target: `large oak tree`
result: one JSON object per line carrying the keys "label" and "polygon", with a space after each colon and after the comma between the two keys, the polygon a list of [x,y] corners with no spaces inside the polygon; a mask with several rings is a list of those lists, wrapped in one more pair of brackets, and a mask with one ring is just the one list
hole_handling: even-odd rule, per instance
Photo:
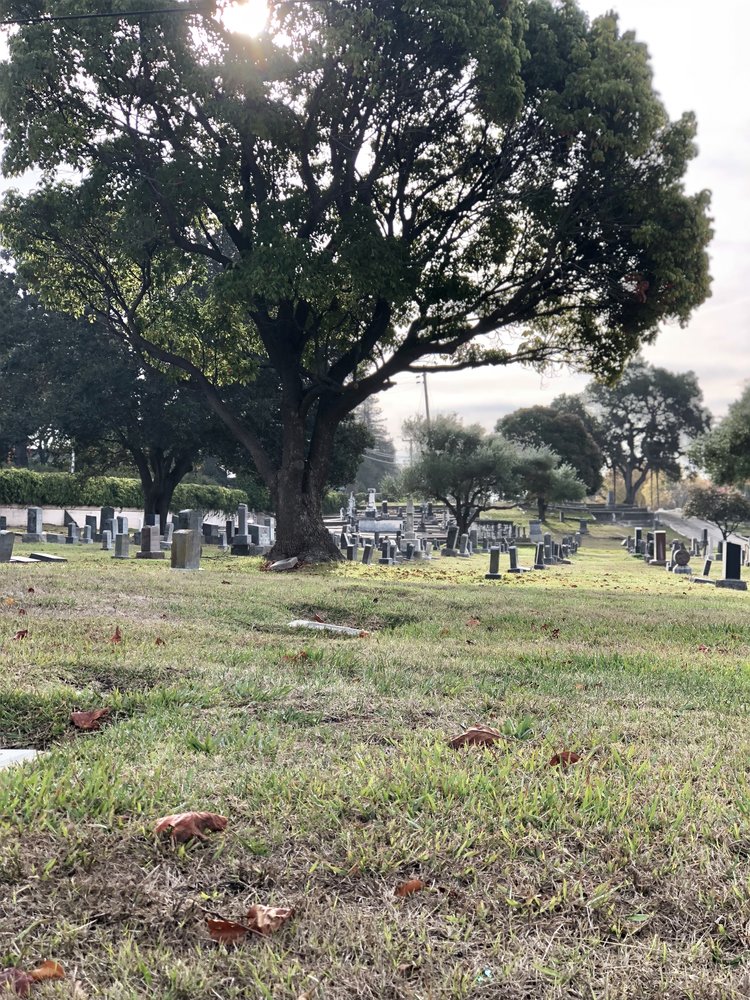
{"label": "large oak tree", "polygon": [[[692,115],[671,122],[654,90],[646,49],[611,16],[590,22],[571,0],[294,0],[278,0],[264,36],[253,40],[227,32],[217,17],[163,14],[26,24],[9,39],[10,55],[0,74],[0,115],[4,123],[6,176],[40,167],[46,180],[35,194],[7,198],[2,215],[2,235],[27,279],[56,307],[93,315],[139,350],[185,371],[252,458],[277,504],[279,556],[334,557],[321,521],[321,498],[339,422],[401,372],[560,361],[609,378],[666,318],[684,322],[707,294],[708,195],[686,195],[682,178],[695,149]],[[270,369],[279,382],[282,447],[268,451],[256,427],[228,397],[223,386],[240,381],[252,395],[254,378]],[[28,0],[1,0],[2,18],[29,17]],[[158,7],[157,0],[118,0],[117,10]],[[102,10],[101,0],[79,0],[75,11]],[[49,0],[34,0],[35,15],[57,9]]]}

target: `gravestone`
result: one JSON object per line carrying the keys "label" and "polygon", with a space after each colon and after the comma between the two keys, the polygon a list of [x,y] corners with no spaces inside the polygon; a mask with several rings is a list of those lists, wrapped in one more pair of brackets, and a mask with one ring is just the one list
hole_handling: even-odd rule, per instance
{"label": "gravestone", "polygon": [[584,519],[579,519],[579,532],[583,535],[588,533],[588,521]]}
{"label": "gravestone", "polygon": [[91,526],[87,524],[83,527],[79,541],[83,544],[92,544],[94,540]]}
{"label": "gravestone", "polygon": [[518,564],[518,551],[517,547],[513,545],[508,547],[508,552],[510,564],[508,572],[512,574],[520,574],[522,571]]}
{"label": "gravestone", "polygon": [[485,575],[485,579],[499,579],[502,575],[499,570],[500,552],[500,548],[494,545],[490,550],[490,556],[489,571]]}
{"label": "gravestone", "polygon": [[469,540],[471,547],[472,553],[476,552],[478,548],[479,541],[478,532],[478,528],[471,528],[469,532]]}
{"label": "gravestone", "polygon": [[84,526],[90,528],[90,537],[91,541],[98,540],[98,521],[96,515],[86,515],[85,518]]}
{"label": "gravestone", "polygon": [[380,565],[390,565],[394,562],[391,556],[391,547],[388,539],[386,537],[381,544],[381,555],[378,561]]}
{"label": "gravestone", "polygon": [[466,558],[470,557],[471,553],[469,549],[469,535],[465,533],[460,536],[460,549],[458,555],[461,557]]}
{"label": "gravestone", "polygon": [[710,579],[710,572],[712,564],[711,558],[705,558],[704,564],[701,576],[697,577],[694,577],[692,582],[702,584],[704,583],[709,584],[713,584],[716,582]]}
{"label": "gravestone", "polygon": [[634,530],[634,557],[640,557],[643,555],[643,529],[637,526]]}
{"label": "gravestone", "polygon": [[115,520],[116,520],[116,535],[124,534],[128,534],[129,528],[128,517],[124,515],[118,515]]}
{"label": "gravestone", "polygon": [[[246,504],[239,504],[237,510],[237,531],[233,534],[231,548],[231,554],[245,556],[250,555],[253,546],[248,534],[248,508]],[[185,528],[181,522],[181,531]]]}
{"label": "gravestone", "polygon": [[9,563],[11,559],[15,540],[15,533],[4,530],[0,532],[0,563]]}
{"label": "gravestone", "polygon": [[533,568],[537,570],[542,570],[547,568],[545,564],[545,547],[543,542],[539,542],[536,546],[535,557],[535,563]]}
{"label": "gravestone", "polygon": [[408,500],[404,521],[404,534],[405,540],[414,540],[416,536],[414,528],[414,505],[412,500]]}
{"label": "gravestone", "polygon": [[102,550],[109,551],[112,549],[112,533],[108,530],[104,530],[101,534],[101,546]]}
{"label": "gravestone", "polygon": [[171,569],[176,570],[185,570],[196,571],[200,569],[201,546],[201,536],[199,532],[191,529],[181,529],[174,532],[172,537],[171,560]]}
{"label": "gravestone", "polygon": [[170,521],[167,523],[165,533],[160,542],[160,547],[162,551],[169,551],[171,548],[172,540],[174,529],[174,523]]}
{"label": "gravestone", "polygon": [[555,562],[552,545],[552,535],[546,532],[543,536],[544,563],[549,565]]}
{"label": "gravestone", "polygon": [[533,544],[537,544],[543,541],[543,533],[541,521],[537,520],[529,520],[529,537]]}
{"label": "gravestone", "polygon": [[362,564],[366,565],[370,565],[372,557],[373,547],[372,542],[366,541],[363,548],[362,560]]}
{"label": "gravestone", "polygon": [[108,522],[110,521],[114,521],[115,517],[115,511],[114,507],[108,506],[104,506],[100,508],[99,523],[99,535],[105,530],[113,531]]}
{"label": "gravestone", "polygon": [[4,531],[7,530],[7,517],[4,515],[0,515],[0,531]]}
{"label": "gravestone", "polygon": [[147,559],[152,560],[157,559],[161,560],[165,558],[165,553],[161,550],[160,541],[161,541],[159,527],[155,525],[145,525],[141,530],[141,547],[140,551],[136,553],[136,559]]}
{"label": "gravestone", "polygon": [[118,559],[129,559],[129,535],[125,533],[119,533],[115,535],[115,552],[113,558]]}
{"label": "gravestone", "polygon": [[383,533],[395,533],[401,531],[402,527],[402,521],[393,519],[389,520],[373,520],[364,518],[359,521],[359,532],[371,532],[376,534]]}
{"label": "gravestone", "polygon": [[667,536],[666,531],[660,530],[654,531],[654,556],[651,560],[651,565],[666,567],[666,556]]}
{"label": "gravestone", "polygon": [[43,511],[41,507],[29,507],[27,510],[27,532],[22,537],[23,542],[40,542],[44,541],[43,526]]}
{"label": "gravestone", "polygon": [[747,590],[747,583],[741,579],[742,549],[740,545],[725,540],[723,547],[722,564],[722,578],[716,581],[716,587],[722,589]]}
{"label": "gravestone", "polygon": [[459,530],[457,526],[453,525],[447,529],[446,544],[445,548],[441,551],[443,556],[454,557],[458,555],[458,551],[456,545]]}
{"label": "gravestone", "polygon": [[75,521],[71,520],[68,524],[68,530],[66,540],[66,544],[77,544],[79,541],[79,528]]}
{"label": "gravestone", "polygon": [[[203,522],[203,511],[199,509],[185,509],[178,512],[178,526],[180,530],[193,530],[201,533]],[[247,505],[239,505],[244,507],[247,513]]]}
{"label": "gravestone", "polygon": [[365,517],[369,519],[373,519],[377,517],[376,498],[376,491],[372,488],[368,490],[368,498],[365,513]]}
{"label": "gravestone", "polygon": [[686,548],[680,547],[674,554],[673,560],[672,573],[676,575],[692,575],[692,570],[689,565],[690,558],[690,554]]}

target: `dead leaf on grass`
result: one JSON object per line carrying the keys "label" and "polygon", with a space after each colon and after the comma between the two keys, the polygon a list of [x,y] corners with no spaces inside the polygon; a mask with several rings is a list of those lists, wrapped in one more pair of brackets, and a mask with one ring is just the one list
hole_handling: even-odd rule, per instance
{"label": "dead leaf on grass", "polygon": [[54,980],[64,979],[64,971],[61,965],[55,961],[49,959],[37,968],[28,973],[23,970],[14,967],[10,967],[0,970],[0,993],[13,993],[18,996],[25,997],[29,995],[32,987],[38,983]]}
{"label": "dead leaf on grass", "polygon": [[186,812],[179,814],[173,814],[163,817],[156,822],[155,832],[158,836],[168,832],[173,842],[183,843],[194,837],[204,841],[208,839],[205,835],[206,831],[220,832],[225,829],[228,821],[225,817],[209,812]]}
{"label": "dead leaf on grass", "polygon": [[426,884],[421,879],[416,878],[405,882],[400,885],[394,890],[394,894],[398,897],[406,897],[425,888]]}
{"label": "dead leaf on grass", "polygon": [[29,974],[35,982],[40,982],[65,979],[65,974],[63,968],[59,963],[53,960],[47,960],[40,966],[29,973]]}
{"label": "dead leaf on grass", "polygon": [[12,638],[12,640],[23,640],[27,638],[29,633],[27,629],[23,629],[16,632]]}
{"label": "dead leaf on grass", "polygon": [[117,644],[122,642],[122,637],[120,629],[118,625],[110,639],[110,642]]}
{"label": "dead leaf on grass", "polygon": [[248,927],[239,923],[220,918],[216,918],[206,917],[206,924],[210,937],[217,942],[225,944],[233,944],[245,939],[249,932]]}
{"label": "dead leaf on grass", "polygon": [[325,615],[319,612],[315,612],[313,616],[313,620],[319,623],[324,623],[328,620]]}
{"label": "dead leaf on grass", "polygon": [[8,596],[3,599],[3,603],[7,606],[12,606],[16,604],[15,598],[11,597],[12,596]]}
{"label": "dead leaf on grass", "polygon": [[498,731],[482,724],[477,724],[448,740],[448,745],[453,748],[459,748],[465,746],[485,746],[492,745],[502,738],[502,734]]}
{"label": "dead leaf on grass", "polygon": [[293,654],[287,654],[282,658],[286,661],[293,662],[298,662],[306,660],[310,658],[310,654],[305,650],[303,650]]}
{"label": "dead leaf on grass", "polygon": [[272,907],[261,904],[257,904],[250,907],[247,913],[248,925],[252,930],[264,935],[269,935],[280,929],[294,914],[294,908],[286,907]]}
{"label": "dead leaf on grass", "polygon": [[467,627],[478,627],[481,623],[480,618],[472,616],[465,623]]}
{"label": "dead leaf on grass", "polygon": [[155,641],[155,645],[160,646],[164,646],[166,645],[165,640],[164,640],[160,637],[156,637]]}
{"label": "dead leaf on grass", "polygon": [[75,727],[81,730],[88,731],[96,731],[100,729],[100,722],[109,715],[110,709],[107,707],[88,711],[76,712],[71,713],[70,720]]}
{"label": "dead leaf on grass", "polygon": [[25,609],[21,608],[19,608],[18,611],[19,616],[25,616],[27,613]]}
{"label": "dead leaf on grass", "polygon": [[556,766],[567,767],[580,761],[581,759],[580,755],[571,751],[562,751],[556,754],[549,760],[549,766],[553,767]]}

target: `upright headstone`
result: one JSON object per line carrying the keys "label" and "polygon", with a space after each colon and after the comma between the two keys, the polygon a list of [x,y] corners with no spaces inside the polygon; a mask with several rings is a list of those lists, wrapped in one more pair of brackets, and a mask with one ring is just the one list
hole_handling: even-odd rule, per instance
{"label": "upright headstone", "polygon": [[7,530],[7,517],[4,515],[0,515],[0,531],[4,531]]}
{"label": "upright headstone", "polygon": [[162,551],[169,551],[171,547],[174,529],[174,523],[170,520],[166,525],[165,533],[160,542],[160,547]]}
{"label": "upright headstone", "polygon": [[458,527],[454,525],[447,528],[446,545],[442,552],[443,555],[453,557],[458,555],[458,551],[456,547],[456,543],[458,539]]}
{"label": "upright headstone", "polygon": [[588,533],[588,521],[584,519],[579,519],[579,532],[583,535]]}
{"label": "upright headstone", "polygon": [[43,509],[40,507],[29,507],[27,510],[27,531],[22,540],[25,542],[39,542],[44,541],[43,526]]}
{"label": "upright headstone", "polygon": [[9,563],[11,559],[15,540],[15,533],[4,530],[0,532],[0,563]]}
{"label": "upright headstone", "polygon": [[200,570],[201,536],[198,531],[190,529],[181,529],[174,532],[172,537],[171,560],[171,568],[177,570]]}
{"label": "upright headstone", "polygon": [[414,528],[414,504],[412,499],[407,502],[407,506],[404,521],[404,536],[405,540],[414,540],[416,536]]}
{"label": "upright headstone", "polygon": [[79,528],[75,521],[71,520],[68,524],[68,528],[66,540],[66,544],[77,544],[79,541]]}
{"label": "upright headstone", "polygon": [[116,518],[116,532],[118,535],[123,534],[128,534],[129,530],[128,517],[124,515],[118,515]]}
{"label": "upright headstone", "polygon": [[471,553],[469,550],[469,535],[465,533],[460,536],[460,549],[458,553],[460,557],[466,558],[470,557]]}
{"label": "upright headstone", "polygon": [[83,527],[79,541],[83,544],[92,544],[94,540],[91,525],[87,524]]}
{"label": "upright headstone", "polygon": [[706,584],[713,584],[716,582],[710,579],[710,572],[712,564],[711,558],[705,558],[704,564],[701,576],[694,577],[692,581],[693,583]]}
{"label": "upright headstone", "polygon": [[747,583],[741,579],[742,551],[741,546],[726,540],[723,545],[722,566],[722,578],[716,581],[716,587],[724,589],[747,590]]}
{"label": "upright headstone", "polygon": [[96,515],[86,515],[85,518],[84,526],[90,528],[90,536],[92,542],[98,539],[98,521]]}
{"label": "upright headstone", "polygon": [[161,560],[165,558],[165,553],[161,550],[159,526],[154,525],[145,525],[141,530],[141,550],[135,554],[137,559]]}
{"label": "upright headstone", "polygon": [[512,574],[519,574],[521,570],[518,564],[518,551],[517,547],[513,545],[508,547],[508,552],[510,564],[508,572]]}
{"label": "upright headstone", "polygon": [[381,542],[381,555],[379,560],[379,564],[384,565],[388,565],[392,564],[390,541],[386,538]]}
{"label": "upright headstone", "polygon": [[500,553],[500,549],[497,545],[490,548],[490,557],[489,570],[485,577],[487,579],[499,579],[502,575],[499,570]]}
{"label": "upright headstone", "polygon": [[543,542],[539,542],[536,546],[534,569],[538,570],[547,568],[545,564],[545,547]]}
{"label": "upright headstone", "polygon": [[381,500],[381,513],[384,518],[388,516],[388,502],[385,500]]}
{"label": "upright headstone", "polygon": [[549,565],[555,562],[552,543],[552,535],[549,533],[545,533],[543,537],[543,542],[544,562]]}
{"label": "upright headstone", "polygon": [[113,558],[118,559],[129,559],[129,534],[123,533],[118,533],[115,537],[115,550]]}
{"label": "upright headstone", "polygon": [[667,531],[659,530],[654,531],[654,556],[651,562],[652,565],[661,566],[666,566],[667,556]]}
{"label": "upright headstone", "polygon": [[363,548],[362,560],[362,564],[366,565],[370,565],[372,557],[373,547],[372,542],[366,541]]}
{"label": "upright headstone", "polygon": [[102,550],[109,551],[111,550],[113,545],[111,532],[108,530],[104,530],[101,534],[101,546]]}
{"label": "upright headstone", "polygon": [[109,525],[108,522],[115,519],[115,507],[107,506],[100,507],[99,524],[98,530],[100,535],[104,530],[112,530]]}
{"label": "upright headstone", "polygon": [[643,544],[643,531],[642,527],[636,527],[634,530],[634,555],[637,557],[641,557],[644,551]]}
{"label": "upright headstone", "polygon": [[683,546],[674,552],[672,569],[672,573],[676,575],[692,575],[692,570],[689,565],[690,557],[689,551]]}

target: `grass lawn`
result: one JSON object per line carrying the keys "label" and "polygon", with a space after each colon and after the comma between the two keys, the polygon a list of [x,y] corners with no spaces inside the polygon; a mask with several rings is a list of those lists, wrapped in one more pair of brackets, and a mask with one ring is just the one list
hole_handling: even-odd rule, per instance
{"label": "grass lawn", "polygon": [[[747,998],[750,994],[750,735],[750,595],[699,587],[631,558],[598,526],[572,565],[489,583],[486,556],[391,567],[351,565],[279,575],[258,572],[259,562],[206,551],[201,574],[173,574],[166,563],[116,561],[94,548],[50,548],[71,558],[67,565],[2,566],[0,580],[0,746],[43,748],[38,761],[0,772],[0,966],[34,967],[51,957],[65,965],[67,980],[33,988],[33,997],[271,998],[452,1000],[456,998]],[[238,921],[256,903],[295,907],[295,917],[274,935],[226,947],[207,936],[205,911]],[[158,817],[195,808],[227,816],[227,831],[177,846],[152,832]],[[318,612],[330,622],[371,630],[369,637],[351,639],[293,632],[285,623]],[[506,737],[492,749],[451,750],[446,739],[475,721],[502,729]],[[106,707],[112,720],[97,733],[77,733],[68,722],[70,711]],[[561,749],[580,753],[582,761],[563,770],[548,763]],[[402,899],[393,890],[414,877],[426,887]]]}

